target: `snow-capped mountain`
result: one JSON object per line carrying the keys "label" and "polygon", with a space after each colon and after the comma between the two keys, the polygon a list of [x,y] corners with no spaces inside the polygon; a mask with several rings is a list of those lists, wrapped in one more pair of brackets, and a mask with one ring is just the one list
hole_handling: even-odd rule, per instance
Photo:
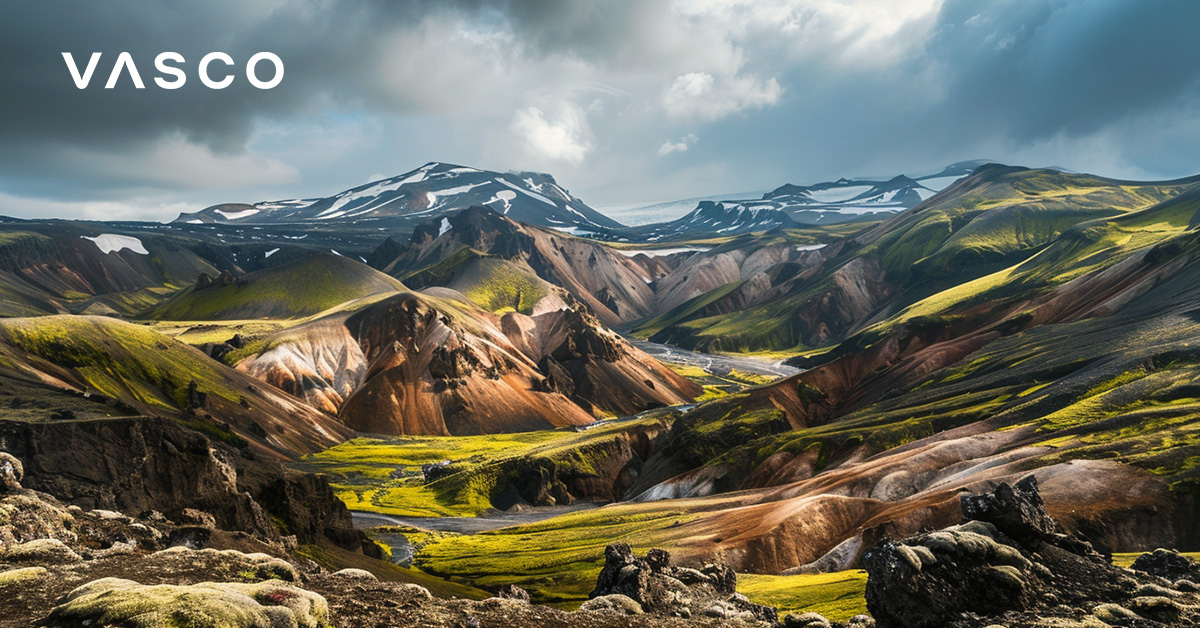
{"label": "snow-capped mountain", "polygon": [[500,173],[443,163],[433,162],[405,174],[373,182],[325,198],[288,200],[247,204],[221,204],[194,213],[181,215],[173,222],[193,224],[219,223],[248,224],[324,223],[377,221],[391,224],[423,221],[476,205],[489,207],[515,220],[579,234],[601,229],[621,228],[620,224],[596,211],[558,185],[551,175],[539,173]]}
{"label": "snow-capped mountain", "polygon": [[646,240],[653,241],[685,235],[729,235],[760,231],[766,231],[783,226],[801,226],[787,213],[769,201],[706,201],[700,202],[694,210],[682,217],[673,221],[645,226],[643,233]]}
{"label": "snow-capped mountain", "polygon": [[782,226],[833,224],[899,212],[915,206],[971,173],[978,166],[979,162],[964,162],[947,167],[939,172],[914,178],[902,175],[887,179],[845,179],[808,185],[786,184],[756,199],[700,201],[691,212],[675,220],[636,228],[637,238],[653,241],[710,235],[728,235],[769,230]]}

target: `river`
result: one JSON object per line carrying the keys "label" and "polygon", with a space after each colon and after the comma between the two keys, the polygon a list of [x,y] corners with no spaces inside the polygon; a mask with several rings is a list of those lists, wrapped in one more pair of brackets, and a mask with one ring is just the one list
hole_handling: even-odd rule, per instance
{"label": "river", "polygon": [[751,356],[736,356],[700,353],[673,346],[633,338],[626,336],[626,340],[643,351],[662,362],[699,367],[711,372],[719,372],[724,369],[734,369],[745,372],[772,377],[784,377],[800,373],[801,369],[784,364],[783,360],[775,360]]}
{"label": "river", "polygon": [[[602,504],[584,502],[562,507],[536,507],[520,512],[496,514],[478,517],[403,517],[363,511],[351,511],[353,526],[358,529],[369,529],[387,526],[404,526],[436,531],[463,534],[473,534],[513,526],[539,522],[565,513],[594,508]],[[407,537],[400,533],[372,532],[371,537],[389,546],[392,552],[392,561],[406,567],[411,564],[413,549]]]}

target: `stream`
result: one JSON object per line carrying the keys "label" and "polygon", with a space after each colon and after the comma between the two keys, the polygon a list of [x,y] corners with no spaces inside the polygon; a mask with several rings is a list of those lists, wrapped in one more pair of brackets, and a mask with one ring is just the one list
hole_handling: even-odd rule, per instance
{"label": "stream", "polygon": [[[513,526],[538,522],[566,513],[598,507],[599,503],[577,503],[569,506],[532,508],[521,512],[506,513],[502,512],[480,517],[403,517],[363,511],[351,511],[353,526],[358,529],[368,529],[384,526],[404,526],[420,528],[428,530],[461,534],[473,534]],[[372,537],[391,548],[393,562],[403,566],[411,564],[413,549],[407,537],[399,533],[372,533]]]}
{"label": "stream", "polygon": [[[463,534],[475,534],[507,527],[538,522],[566,513],[601,506],[595,503],[581,503],[568,506],[532,508],[520,512],[506,513],[502,512],[478,517],[403,517],[363,511],[351,511],[354,528],[367,529],[385,526],[406,526],[435,531]],[[748,356],[710,355],[663,344],[626,337],[627,341],[658,360],[667,363],[699,367],[711,373],[721,374],[733,369],[770,377],[784,377],[799,373],[802,369],[789,366],[782,361]],[[404,534],[375,532],[372,537],[392,548],[393,562],[405,566],[412,564],[413,546]],[[609,423],[609,421],[599,421],[589,427]],[[678,407],[687,410],[692,405]]]}
{"label": "stream", "polygon": [[700,353],[672,346],[624,336],[627,341],[661,362],[699,367],[716,374],[726,373],[732,369],[772,377],[784,377],[800,373],[801,369],[784,364],[783,360],[775,360],[750,356],[736,356]]}

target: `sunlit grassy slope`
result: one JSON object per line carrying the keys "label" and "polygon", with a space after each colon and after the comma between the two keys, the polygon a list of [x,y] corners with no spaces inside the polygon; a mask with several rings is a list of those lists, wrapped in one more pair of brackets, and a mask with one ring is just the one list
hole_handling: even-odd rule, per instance
{"label": "sunlit grassy slope", "polygon": [[[34,356],[77,372],[91,388],[109,397],[139,402],[147,407],[178,410],[186,406],[187,385],[194,380],[204,392],[236,402],[240,393],[218,369],[218,364],[193,349],[144,327],[104,317],[51,316],[38,318],[8,319],[0,322],[0,328],[17,348]],[[0,364],[17,370],[25,357],[0,348]]]}
{"label": "sunlit grassy slope", "polygon": [[486,310],[494,312],[516,311],[525,314],[531,314],[535,304],[552,290],[551,286],[530,270],[520,268],[513,262],[495,258],[473,258],[459,268],[448,286],[461,292],[470,300]]}
{"label": "sunlit grassy slope", "polygon": [[852,238],[842,255],[827,262],[821,274],[782,296],[740,312],[700,318],[694,316],[705,304],[737,286],[724,286],[681,305],[637,329],[638,335],[664,334],[685,345],[724,352],[816,348],[811,319],[840,332],[825,335],[824,345],[840,341],[844,333],[856,330],[855,321],[838,319],[846,314],[837,309],[822,310],[853,278],[877,275],[889,294],[875,317],[886,327],[915,316],[971,305],[996,297],[1044,290],[1091,271],[1115,264],[1137,249],[1161,242],[1189,230],[1199,197],[1194,180],[1138,184],[1054,171],[992,167],[928,202]]}
{"label": "sunlit grassy slope", "polygon": [[240,281],[226,286],[216,285],[199,290],[189,287],[165,303],[149,311],[144,317],[157,320],[191,321],[270,318],[293,318],[309,316],[351,301],[372,295],[405,289],[400,282],[357,261],[335,255],[309,256],[278,267],[251,273]]}
{"label": "sunlit grassy slope", "polygon": [[[580,432],[569,429],[522,433],[456,437],[422,436],[385,439],[358,438],[305,458],[300,464],[302,468],[328,474],[338,495],[351,509],[406,516],[474,516],[490,509],[493,493],[503,489],[507,475],[513,472],[507,464],[519,458],[545,458],[559,466],[586,470],[592,456],[600,455],[612,439],[621,438],[626,430],[653,425],[668,425],[675,415],[671,410],[652,412],[641,418],[618,420]],[[428,484],[424,482],[420,466],[449,459],[460,471]]]}

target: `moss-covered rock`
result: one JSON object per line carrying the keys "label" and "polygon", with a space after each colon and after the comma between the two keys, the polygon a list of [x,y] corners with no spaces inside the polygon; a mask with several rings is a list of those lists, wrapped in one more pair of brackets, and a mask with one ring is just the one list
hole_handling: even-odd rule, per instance
{"label": "moss-covered rock", "polygon": [[49,573],[47,569],[43,567],[24,567],[0,572],[0,587],[4,587],[14,585],[20,585],[44,577]]}
{"label": "moss-covered rock", "polygon": [[81,556],[60,540],[51,538],[38,539],[11,546],[0,552],[0,559],[7,562],[70,563],[83,561]]}
{"label": "moss-covered rock", "polygon": [[0,497],[0,547],[11,546],[37,539],[54,538],[71,543],[77,539],[74,516],[64,507],[48,496],[31,491],[23,490]]}
{"label": "moss-covered rock", "polygon": [[286,561],[263,553],[244,553],[236,550],[192,549],[182,546],[177,546],[155,552],[154,557],[162,559],[171,559],[186,563],[210,563],[214,561],[227,562],[230,573],[252,580],[279,580],[295,582],[300,580],[300,575],[292,565]]}
{"label": "moss-covered rock", "polygon": [[347,578],[371,580],[378,580],[376,575],[366,570],[354,568],[347,568],[334,572],[333,575]]}
{"label": "moss-covered rock", "polygon": [[585,602],[580,606],[580,611],[589,612],[600,612],[604,611],[627,615],[638,615],[643,614],[643,610],[640,604],[631,598],[621,594],[610,594],[596,597]]}
{"label": "moss-covered rock", "polygon": [[91,582],[72,591],[50,614],[44,624],[59,627],[86,625],[96,628],[110,627],[135,628],[273,628],[277,627],[320,628],[328,625],[329,613],[328,604],[323,597],[277,580],[251,584],[235,583],[203,583],[189,586],[167,585],[149,586],[118,578],[105,578]]}

